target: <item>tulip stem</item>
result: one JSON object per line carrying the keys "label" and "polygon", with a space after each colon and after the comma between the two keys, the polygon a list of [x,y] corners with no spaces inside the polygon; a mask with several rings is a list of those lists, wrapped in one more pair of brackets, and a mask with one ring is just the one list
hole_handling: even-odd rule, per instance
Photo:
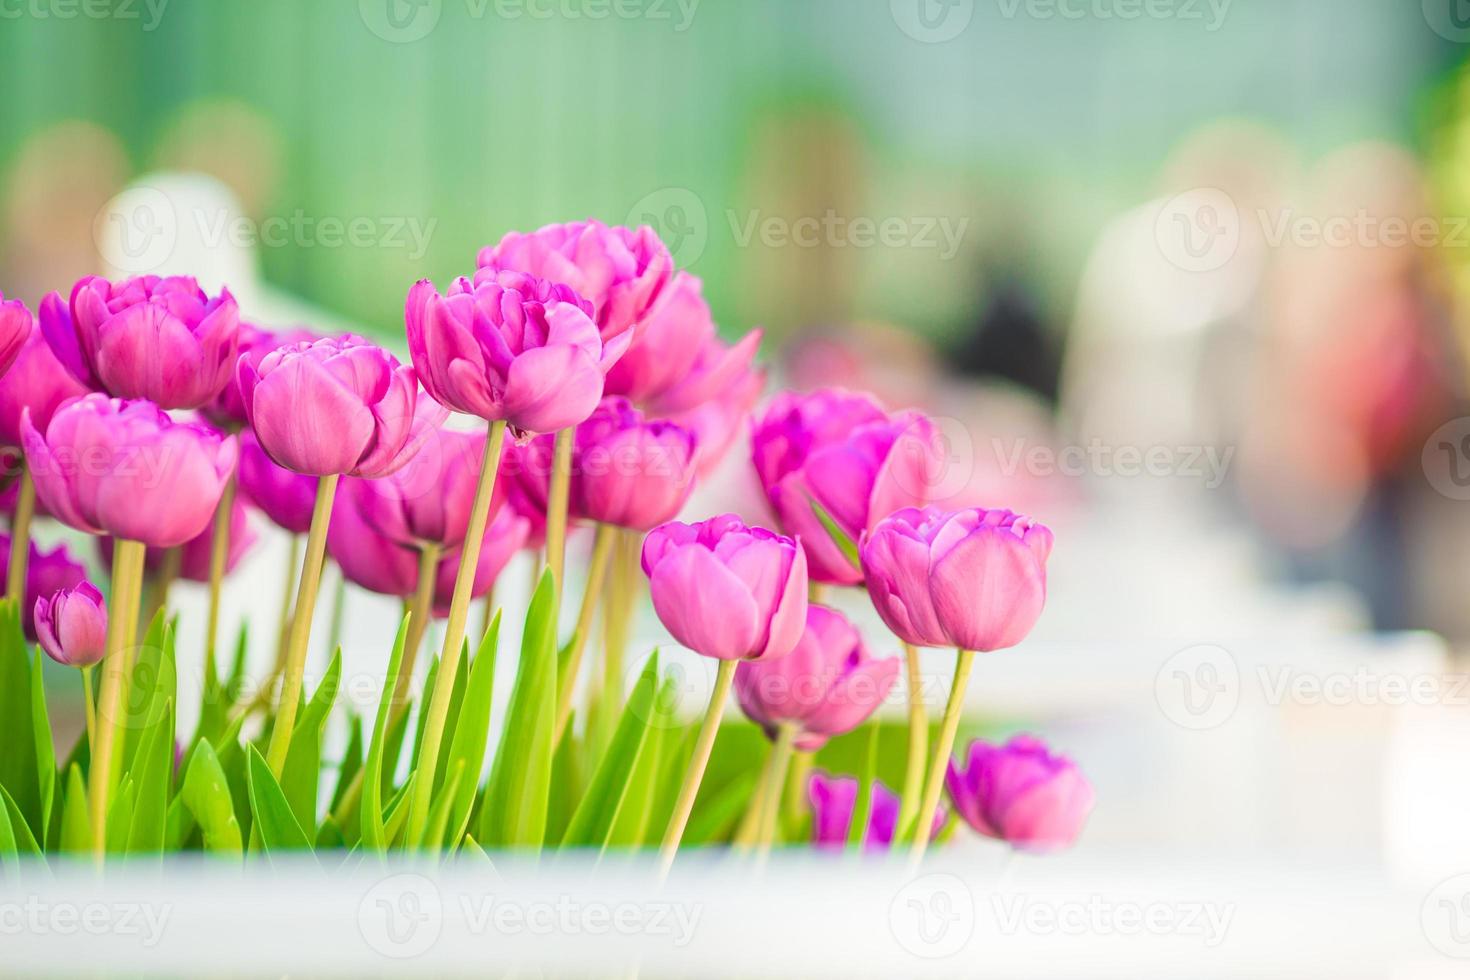
{"label": "tulip stem", "polygon": [[758,833],[757,855],[762,859],[768,854],[777,835],[779,811],[788,770],[792,761],[796,728],[795,723],[785,722],[779,726],[769,765],[769,780],[763,801]]}
{"label": "tulip stem", "polygon": [[565,562],[565,549],[571,469],[571,456],[575,431],[575,425],[558,431],[555,436],[547,506],[546,541],[547,563],[553,574],[555,591],[558,598],[558,609],[563,589],[563,578]]}
{"label": "tulip stem", "polygon": [[146,548],[141,542],[118,539],[114,544],[110,613],[102,669],[101,695],[95,722],[97,740],[91,756],[88,797],[95,854],[100,862],[105,853],[108,800],[113,775],[114,747],[125,719],[121,716],[124,675],[126,668],[124,653],[129,631],[125,625],[134,616],[141,592],[141,581]]}
{"label": "tulip stem", "polygon": [[432,800],[437,763],[463,646],[475,575],[478,565],[506,432],[506,421],[491,421],[489,430],[450,607],[439,664],[425,722],[404,840],[407,848],[416,848],[422,840]]}
{"label": "tulip stem", "polygon": [[918,808],[925,774],[928,734],[928,724],[924,700],[918,650],[915,645],[904,643],[908,705],[908,752],[899,813],[896,824],[898,840],[904,840],[912,825],[913,819]]}
{"label": "tulip stem", "polygon": [[[328,650],[335,653],[340,647],[345,614],[346,588],[346,579],[339,568],[334,587],[328,635]],[[325,574],[325,566],[322,573]]]}
{"label": "tulip stem", "polygon": [[93,664],[81,668],[84,703],[84,715],[89,753],[95,748],[96,740],[96,706],[92,680]]}
{"label": "tulip stem", "polygon": [[409,692],[417,654],[430,620],[441,546],[436,543],[426,543],[421,546],[419,559],[417,588],[409,611],[409,624],[402,662],[393,694],[392,713],[394,720],[407,709]]}
{"label": "tulip stem", "polygon": [[288,552],[286,573],[283,579],[283,587],[279,612],[275,659],[272,673],[278,673],[277,668],[284,663],[287,643],[289,639],[291,618],[293,609],[293,597],[296,587],[297,574],[300,563],[301,537],[292,533]]}
{"label": "tulip stem", "polygon": [[224,486],[215,516],[211,546],[209,574],[209,591],[205,659],[205,682],[212,688],[218,682],[217,663],[217,642],[220,614],[220,595],[230,547],[230,531],[237,485],[236,476],[233,471]]}
{"label": "tulip stem", "polygon": [[151,585],[144,621],[150,624],[159,611],[166,608],[170,591],[180,572],[182,565],[182,547],[176,546],[164,550],[161,563]]}
{"label": "tulip stem", "polygon": [[279,779],[286,761],[301,693],[312,620],[323,567],[327,532],[339,475],[332,474],[319,477],[304,559],[301,568],[295,605],[286,651],[281,689],[267,753],[267,762],[273,774]]}
{"label": "tulip stem", "polygon": [[693,752],[661,846],[660,857],[660,878],[665,877],[672,866],[708,763],[738,662],[734,660],[720,660],[712,694],[706,714],[697,735]]}
{"label": "tulip stem", "polygon": [[934,817],[937,811],[962,711],[965,692],[974,657],[974,651],[957,650],[957,658],[953,682],[942,719],[938,739],[926,778],[922,800],[913,830],[913,841],[910,853],[910,869],[915,868],[923,858],[929,842]]}
{"label": "tulip stem", "polygon": [[596,531],[588,575],[569,652],[566,659],[558,698],[553,746],[559,743],[570,718],[574,691],[598,599],[601,593],[616,532],[616,528],[600,523]]}
{"label": "tulip stem", "polygon": [[20,469],[18,496],[11,528],[11,540],[6,582],[6,595],[14,599],[24,618],[25,586],[30,539],[30,527],[34,513],[36,496],[35,485],[28,466],[22,461]]}
{"label": "tulip stem", "polygon": [[786,784],[784,803],[783,826],[789,831],[794,831],[801,822],[806,813],[805,802],[805,790],[814,762],[814,753],[810,751],[797,751],[793,756]]}

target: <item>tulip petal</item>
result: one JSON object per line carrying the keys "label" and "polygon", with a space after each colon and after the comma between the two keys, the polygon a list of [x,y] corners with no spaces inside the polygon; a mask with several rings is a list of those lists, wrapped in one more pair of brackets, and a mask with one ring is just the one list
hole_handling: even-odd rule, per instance
{"label": "tulip petal", "polygon": [[90,388],[95,387],[97,382],[94,375],[84,361],[75,329],[65,300],[55,291],[43,298],[38,313],[38,319],[42,332],[55,357],[77,381]]}
{"label": "tulip petal", "polygon": [[504,401],[505,415],[510,424],[521,430],[538,433],[555,432],[583,421],[595,410],[602,393],[602,375],[592,358],[581,348],[570,346],[555,346],[528,349],[512,362],[508,376]]}
{"label": "tulip petal", "polygon": [[693,543],[679,548],[664,557],[654,569],[650,581],[650,589],[657,614],[673,636],[682,644],[704,655],[726,660],[742,659],[755,651],[763,624],[755,602],[746,586],[705,547]]}
{"label": "tulip petal", "polygon": [[305,357],[291,357],[258,382],[254,393],[259,403],[267,393],[274,411],[254,412],[251,419],[262,446],[277,463],[298,472],[318,476],[345,473],[355,466],[372,439],[375,425],[373,415],[360,399],[321,367],[318,361]]}
{"label": "tulip petal", "polygon": [[952,644],[964,649],[985,652],[1015,645],[1025,638],[1040,615],[1045,599],[1045,574],[1031,549],[1008,528],[979,528],[951,548],[947,554],[937,562],[930,577],[930,590],[937,616]]}

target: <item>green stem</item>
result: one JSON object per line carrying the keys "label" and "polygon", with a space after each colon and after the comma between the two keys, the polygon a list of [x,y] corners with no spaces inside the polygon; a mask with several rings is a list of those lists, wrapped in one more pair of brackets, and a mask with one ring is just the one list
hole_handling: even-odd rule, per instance
{"label": "green stem", "polygon": [[96,739],[96,706],[93,688],[92,674],[95,664],[81,668],[84,700],[84,713],[89,753],[95,749]]}
{"label": "green stem", "polygon": [[708,763],[737,665],[736,660],[720,660],[714,688],[706,714],[697,735],[693,752],[661,846],[660,857],[660,877],[666,876],[673,863]]}
{"label": "green stem", "polygon": [[19,477],[20,483],[11,531],[11,541],[6,583],[6,595],[15,599],[18,608],[24,605],[27,564],[30,541],[30,527],[34,513],[36,494],[35,485],[28,467],[22,460]]}
{"label": "green stem", "polygon": [[402,662],[392,697],[392,716],[395,720],[402,712],[407,710],[409,690],[417,654],[430,620],[441,547],[436,543],[426,543],[421,547],[416,591],[409,612],[410,616]]}
{"label": "green stem", "polygon": [[599,524],[596,531],[588,575],[558,697],[553,745],[559,743],[571,715],[573,695],[582,659],[605,576],[616,532],[614,527]]}
{"label": "green stem", "polygon": [[762,816],[765,811],[765,802],[770,790],[771,777],[776,757],[776,751],[773,745],[761,767],[761,772],[740,822],[731,840],[734,850],[738,852],[746,851],[757,842],[761,825]]}
{"label": "green stem", "polygon": [[88,795],[95,853],[99,861],[105,853],[108,801],[113,775],[114,751],[124,719],[121,710],[126,661],[124,655],[128,632],[124,625],[133,617],[141,591],[141,581],[146,547],[140,542],[115,539],[114,546],[110,613],[102,670],[101,698],[97,708],[97,742],[91,758]]}
{"label": "green stem", "polygon": [[560,597],[562,593],[571,468],[571,456],[575,432],[575,426],[558,431],[555,436],[552,465],[548,495],[546,535],[547,563],[552,572],[559,606]]}
{"label": "green stem", "polygon": [[267,754],[267,761],[273,774],[280,779],[286,761],[302,686],[311,627],[324,559],[326,539],[335,492],[339,479],[337,473],[319,477],[315,502],[300,575],[294,613],[287,645],[282,684]]}
{"label": "green stem", "polygon": [[795,723],[787,722],[779,726],[777,738],[773,749],[770,766],[770,781],[763,805],[758,836],[758,856],[762,858],[769,853],[777,835],[778,816],[788,769],[792,760],[796,727]]}
{"label": "green stem", "polygon": [[334,652],[338,650],[341,644],[342,631],[345,619],[346,579],[339,568],[334,588],[328,636],[328,650]]}
{"label": "green stem", "polygon": [[913,832],[913,841],[910,854],[910,867],[916,867],[923,857],[928,845],[934,816],[937,811],[962,711],[965,691],[974,657],[974,651],[959,650],[952,686],[942,719],[939,736],[927,775],[922,799]]}
{"label": "green stem", "polygon": [[928,734],[928,724],[924,701],[918,649],[914,645],[905,643],[904,648],[908,702],[908,752],[899,813],[896,824],[898,840],[904,840],[918,809],[925,774]]}
{"label": "green stem", "polygon": [[506,431],[505,421],[494,421],[489,424],[489,431],[452,599],[438,668],[423,731],[423,740],[408,813],[406,834],[403,839],[409,847],[416,847],[423,835],[433,794],[435,773],[464,639],[475,572],[478,564]]}
{"label": "green stem", "polygon": [[209,590],[205,658],[205,682],[212,690],[218,683],[217,661],[217,643],[220,614],[220,596],[230,548],[231,521],[237,486],[236,476],[233,472],[225,484],[215,516],[211,546],[209,577]]}

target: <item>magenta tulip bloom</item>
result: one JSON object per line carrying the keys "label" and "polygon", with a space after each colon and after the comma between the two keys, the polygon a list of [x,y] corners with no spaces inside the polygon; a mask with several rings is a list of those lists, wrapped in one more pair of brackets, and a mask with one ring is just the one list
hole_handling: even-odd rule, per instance
{"label": "magenta tulip bloom", "polygon": [[247,428],[240,434],[239,486],[244,495],[276,525],[293,534],[305,534],[309,531],[317,487],[317,477],[300,474],[277,464],[267,455],[253,432]]}
{"label": "magenta tulip bloom", "polygon": [[1069,846],[1080,833],[1094,803],[1094,790],[1079,769],[1066,757],[1051,754],[1041,739],[1019,734],[1000,747],[977,740],[970,744],[967,764],[963,769],[949,761],[946,784],[956,811],[977,833],[1009,842],[1019,850],[1048,851]]}
{"label": "magenta tulip bloom", "polygon": [[45,429],[58,406],[70,399],[84,395],[89,391],[63,367],[40,332],[34,330],[26,339],[9,369],[0,380],[0,446],[19,446],[21,439],[21,414],[28,408],[32,423],[39,429]]}
{"label": "magenta tulip bloom", "polygon": [[[812,836],[815,847],[825,850],[840,850],[845,846],[854,814],[859,786],[858,780],[852,777],[835,777],[815,770],[808,781],[808,798],[812,808]],[[896,832],[901,803],[900,798],[880,782],[874,781],[868,823],[863,837],[864,849],[870,852],[883,852],[890,848]],[[940,833],[948,817],[942,805],[935,815],[931,828],[931,840]]]}
{"label": "magenta tulip bloom", "polygon": [[95,534],[107,534],[157,547],[174,547],[201,533],[210,524],[226,482],[235,468],[238,449],[236,440],[202,424],[176,422],[150,402],[117,400],[95,393],[70,402],[55,412],[44,434],[34,428],[27,413],[22,416],[22,443],[39,495],[54,516],[71,527]]}
{"label": "magenta tulip bloom", "polygon": [[[693,433],[668,421],[649,421],[624,398],[605,398],[591,416],[577,427],[572,451],[569,508],[572,517],[644,531],[675,517],[694,488],[696,447]],[[518,471],[514,476],[527,496],[543,514],[546,510],[555,437],[546,434],[517,449],[514,458]]]}
{"label": "magenta tulip bloom", "polygon": [[787,655],[799,641],[806,622],[808,581],[805,557],[797,541],[761,528],[749,528],[734,515],[723,515],[695,524],[669,522],[654,529],[644,540],[641,565],[649,577],[653,605],[662,623],[680,643],[700,654],[723,660],[778,658]]}
{"label": "magenta tulip bloom", "polygon": [[[38,599],[59,591],[73,588],[86,580],[86,568],[75,559],[64,544],[59,544],[49,552],[41,550],[33,538],[29,545],[24,595],[20,597],[19,611],[26,636],[32,640],[37,639],[33,615],[33,610]],[[12,538],[0,532],[0,567],[8,566]]]}
{"label": "magenta tulip bloom", "polygon": [[519,432],[550,433],[582,422],[602,398],[605,374],[625,349],[630,337],[616,338],[605,345],[591,316],[591,306],[567,286],[519,273],[480,270],[473,281],[459,277],[442,297],[427,279],[412,287],[405,306],[406,329],[413,360],[429,393],[445,407],[491,421],[503,420]]}
{"label": "magenta tulip bloom", "polygon": [[648,404],[685,381],[706,344],[717,340],[716,327],[697,278],[681,271],[663,291],[649,311],[635,342],[607,374],[607,394],[623,395],[636,404]]}
{"label": "magenta tulip bloom", "polygon": [[[242,322],[239,329],[239,360],[249,360],[256,368],[265,355],[278,348],[317,339],[317,335],[301,328],[273,332]],[[228,431],[235,431],[249,425],[249,420],[238,381],[238,370],[232,370],[228,381],[220,393],[200,410],[213,424]]]}
{"label": "magenta tulip bloom", "polygon": [[[177,575],[181,579],[203,583],[209,582],[214,530],[212,521],[210,526],[180,547],[180,562]],[[237,498],[231,511],[230,536],[226,556],[225,573],[232,572],[257,541],[257,535],[250,526],[247,509],[243,500]],[[149,547],[145,554],[145,568],[152,573],[163,568],[169,550]],[[104,537],[97,539],[99,552],[106,566],[111,569],[113,550],[113,539]]]}
{"label": "magenta tulip bloom", "polygon": [[[439,429],[402,468],[378,480],[351,479],[343,482],[339,495],[356,506],[363,521],[377,533],[397,543],[416,548],[426,544],[457,548],[465,540],[485,449],[486,435]],[[504,485],[497,479],[489,513],[492,518],[504,501]]]}
{"label": "magenta tulip bloom", "polygon": [[796,726],[795,748],[804,751],[817,751],[831,738],[855,729],[875,711],[888,696],[898,677],[900,662],[896,657],[875,659],[868,653],[856,628],[837,611],[813,603],[808,607],[805,629],[791,653],[777,659],[740,663],[733,683],[741,705],[747,716],[773,738],[778,727],[786,722]]}
{"label": "magenta tulip bloom", "polygon": [[821,506],[854,543],[878,521],[901,508],[925,505],[942,460],[937,431],[927,417],[915,412],[888,413],[869,395],[828,389],[809,395],[779,394],[752,428],[752,457],[761,485],[784,530],[801,538],[815,580],[843,584],[858,584],[863,574],[845,557],[814,513],[812,501]]}
{"label": "magenta tulip bloom", "polygon": [[[766,379],[764,370],[748,368],[731,378],[718,395],[692,407],[669,413],[664,417],[695,432],[697,447],[696,467],[700,477],[708,477],[722,462],[738,436],[745,431],[746,421],[764,389]],[[661,406],[653,406],[656,413]]]}
{"label": "magenta tulip bloom", "polygon": [[32,333],[33,319],[31,312],[20,300],[4,300],[3,293],[0,293],[0,375],[6,374]]}
{"label": "magenta tulip bloom", "polygon": [[480,250],[478,268],[521,272],[570,287],[589,302],[601,337],[605,343],[626,332],[640,330],[673,275],[673,258],[651,227],[610,227],[593,220],[549,225],[531,233],[508,232],[497,245]]}
{"label": "magenta tulip bloom", "polygon": [[236,374],[245,411],[263,449],[277,463],[299,473],[320,476],[340,474],[373,478],[385,476],[405,464],[448,414],[430,400],[421,398],[413,368],[399,363],[389,352],[354,335],[294,343],[268,352],[257,365],[242,357]]}
{"label": "magenta tulip bloom", "polygon": [[71,589],[59,590],[48,596],[39,597],[34,604],[34,617],[39,645],[57,663],[78,668],[91,666],[103,660],[106,651],[107,613],[103,595],[91,582],[83,581]]}
{"label": "magenta tulip bloom", "polygon": [[149,399],[163,408],[196,408],[211,400],[225,387],[233,371],[238,349],[238,309],[227,289],[215,297],[207,296],[192,277],[139,276],[114,283],[91,275],[75,283],[68,303],[55,292],[45,297],[40,308],[40,326],[59,360],[83,385],[126,399]]}
{"label": "magenta tulip bloom", "polygon": [[931,508],[908,508],[886,518],[863,540],[861,550],[863,570],[871,599],[886,624],[903,641],[920,646],[953,646],[965,650],[986,652],[1016,645],[1028,634],[1041,613],[1046,594],[1046,563],[1054,540],[1049,528],[1007,510],[970,509],[947,513]]}

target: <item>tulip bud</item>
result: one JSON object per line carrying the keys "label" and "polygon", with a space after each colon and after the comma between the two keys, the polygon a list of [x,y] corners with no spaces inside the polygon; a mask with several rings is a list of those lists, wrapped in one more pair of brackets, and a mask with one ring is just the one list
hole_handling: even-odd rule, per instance
{"label": "tulip bud", "polygon": [[[857,779],[850,777],[835,777],[816,770],[810,776],[807,791],[813,815],[812,828],[813,842],[819,849],[841,850],[846,844],[854,813],[859,786]],[[901,804],[899,797],[876,779],[872,785],[868,823],[862,838],[865,851],[881,852],[889,849],[896,833]],[[931,839],[937,836],[947,820],[947,814],[942,807],[936,812],[931,828]]]}
{"label": "tulip bud", "polygon": [[1046,562],[1052,547],[1052,534],[1044,525],[1006,510],[970,509],[947,513],[933,509],[906,508],[881,521],[861,542],[862,566],[869,594],[882,619],[901,640],[919,646],[952,646],[971,651],[990,651],[1016,645],[1028,634],[1042,611],[1046,593]]}
{"label": "tulip bud", "polygon": [[831,738],[855,729],[874,712],[887,697],[897,679],[900,663],[897,658],[874,659],[867,651],[856,628],[837,611],[812,603],[807,610],[805,629],[791,653],[777,659],[740,663],[733,683],[742,708],[752,721],[762,726],[771,738],[782,723],[795,723],[797,732],[794,744],[799,751],[817,751]]}
{"label": "tulip bud", "polygon": [[1093,806],[1095,792],[1079,769],[1066,757],[1051,754],[1041,740],[1027,735],[1017,735],[1000,748],[975,739],[969,747],[967,765],[962,768],[950,760],[947,773],[947,787],[956,811],[977,833],[1009,842],[1018,849],[1034,851],[1056,850],[1070,845],[1080,833]]}
{"label": "tulip bud", "polygon": [[656,528],[646,536],[642,552],[642,566],[649,579],[655,612],[674,638],[699,654],[723,660],[774,658],[788,655],[800,638],[806,619],[808,582],[805,556],[796,541],[762,528],[750,528],[733,515],[723,515],[695,524],[669,522]]}
{"label": "tulip bud", "polygon": [[107,612],[101,592],[89,582],[84,581],[70,589],[64,589],[35,599],[34,616],[38,640],[43,650],[58,663],[79,668],[91,666],[102,660],[106,652]]}

